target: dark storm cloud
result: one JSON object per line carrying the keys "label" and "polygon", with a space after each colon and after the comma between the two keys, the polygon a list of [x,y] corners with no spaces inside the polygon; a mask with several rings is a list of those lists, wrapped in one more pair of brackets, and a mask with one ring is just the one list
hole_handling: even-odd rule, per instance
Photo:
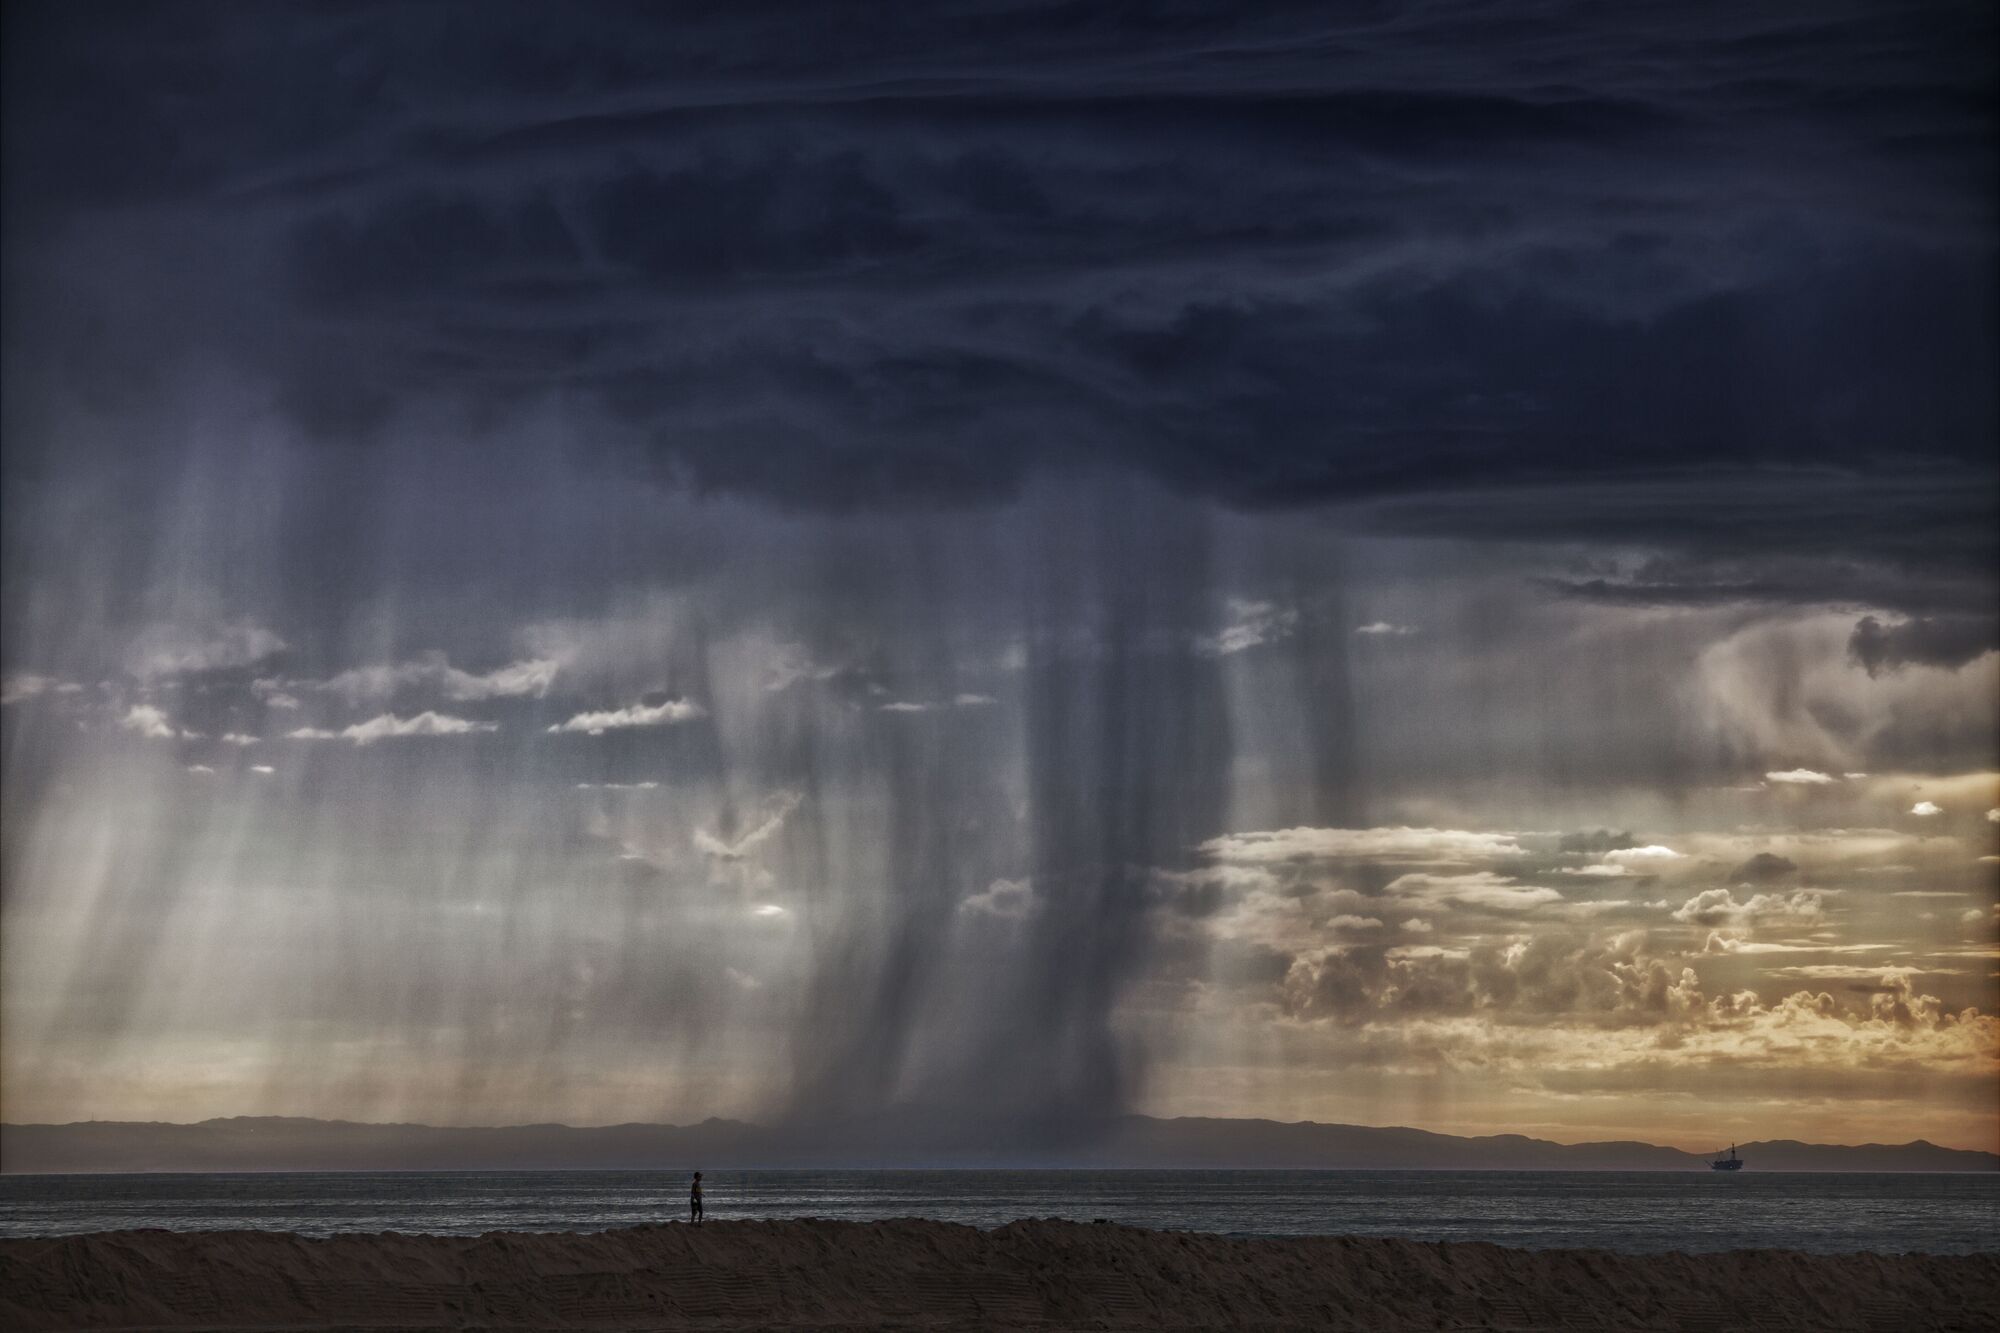
{"label": "dark storm cloud", "polygon": [[[665,482],[813,508],[984,502],[1048,467],[1132,469],[1238,507],[1369,501],[1366,518],[1386,530],[1614,540],[1715,554],[1830,551],[1956,569],[1989,553],[1992,322],[1990,16],[1969,6],[1630,8],[1503,16],[1478,6],[1331,18],[1312,6],[1139,21],[1066,6],[960,6],[872,19],[824,10],[673,13],[606,4],[569,17],[536,6],[359,6],[305,13],[194,5],[90,12],[31,5],[10,21],[7,214],[17,262],[49,261],[16,299],[44,320],[49,373],[102,394],[135,392],[183,340],[270,380],[300,419],[326,437],[364,436],[413,402],[457,402],[482,417],[547,398],[635,443]],[[179,236],[198,207],[200,232],[108,287],[75,265],[138,218]],[[1713,578],[1637,589],[1643,597],[1821,597],[1824,578],[1727,590]],[[1740,511],[1746,468],[1772,507],[1767,522]],[[1649,507],[1615,502],[1665,479],[1679,493]],[[1879,604],[1903,609],[1923,597],[1890,578]]]}
{"label": "dark storm cloud", "polygon": [[1887,625],[1873,617],[1863,617],[1856,625],[1849,642],[1849,655],[1872,675],[1914,664],[1956,669],[2000,645],[2000,628],[1991,616],[1960,616],[1956,617],[1925,617]]}
{"label": "dark storm cloud", "polygon": [[1561,853],[1600,856],[1610,851],[1626,849],[1637,846],[1629,832],[1604,829],[1596,829],[1561,835],[1557,848]]}
{"label": "dark storm cloud", "polygon": [[[1636,953],[1453,957],[1423,917],[1356,927],[1336,944],[1223,938],[1249,893],[1194,850],[1240,829],[1591,828],[1485,873],[1522,878],[1673,835],[1632,791],[1746,820],[1745,775],[1797,766],[1939,772],[1980,741],[1976,674],[1872,680],[1840,663],[1848,623],[1879,617],[1864,666],[1940,658],[1938,627],[1990,614],[1994,555],[1991,16],[1976,8],[1591,6],[1502,15],[1481,4],[1116,16],[1085,5],[571,7],[495,4],[5,6],[6,751],[9,894],[80,909],[52,946],[10,897],[10,1004],[35,1003],[48,1043],[10,1042],[42,1074],[110,1035],[182,1032],[175,996],[239,1023],[278,1091],[339,1111],[658,1115],[661,1103],[918,1129],[1024,1122],[1048,1134],[1139,1102],[1160,1056],[1142,997],[1203,978],[1290,995],[1295,1015],[1558,1013]],[[1341,892],[1387,902],[1407,866],[1362,862],[1333,869]],[[1302,864],[1275,871],[1272,901],[1295,905],[1328,890]],[[1876,701],[1917,683],[1940,693],[1884,726]],[[1551,913],[1555,888],[1485,884]],[[1796,633],[1837,670],[1804,682]],[[422,1071],[408,1104],[378,1068]],[[1475,817],[1482,783],[1520,804]]]}
{"label": "dark storm cloud", "polygon": [[1768,852],[1758,852],[1733,870],[1729,878],[1738,883],[1768,883],[1782,879],[1799,871],[1797,863],[1788,858]]}

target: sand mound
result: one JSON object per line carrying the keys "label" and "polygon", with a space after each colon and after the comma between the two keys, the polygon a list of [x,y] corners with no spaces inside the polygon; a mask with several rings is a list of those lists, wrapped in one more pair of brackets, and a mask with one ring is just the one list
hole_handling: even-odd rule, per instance
{"label": "sand mound", "polygon": [[1811,1256],[1784,1251],[1648,1256],[1350,1238],[1249,1240],[1054,1221],[1024,1221],[991,1231],[918,1219],[861,1224],[804,1220],[656,1226],[593,1234],[490,1233],[476,1238],[382,1234],[311,1240],[284,1233],[143,1231],[0,1242],[0,1319],[10,1328],[356,1327],[500,1328],[1355,1329],[1383,1333],[1419,1329],[1981,1330],[1993,1327],[2000,1256]]}

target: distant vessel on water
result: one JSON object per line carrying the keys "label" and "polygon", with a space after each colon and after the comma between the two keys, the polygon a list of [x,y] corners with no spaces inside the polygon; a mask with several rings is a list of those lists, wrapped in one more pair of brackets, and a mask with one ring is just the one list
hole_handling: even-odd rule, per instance
{"label": "distant vessel on water", "polygon": [[1719,1171],[1737,1171],[1742,1169],[1745,1163],[1737,1154],[1736,1147],[1732,1144],[1727,1157],[1711,1160],[1709,1164],[1712,1170]]}

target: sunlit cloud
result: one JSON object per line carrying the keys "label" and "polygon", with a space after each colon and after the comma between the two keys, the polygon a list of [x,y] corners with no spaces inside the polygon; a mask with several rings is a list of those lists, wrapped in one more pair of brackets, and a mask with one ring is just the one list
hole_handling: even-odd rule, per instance
{"label": "sunlit cloud", "polygon": [[1515,835],[1431,828],[1399,827],[1353,829],[1300,827],[1280,830],[1228,834],[1201,843],[1201,852],[1220,861],[1248,864],[1272,864],[1321,860],[1360,859],[1424,863],[1478,862],[1522,855],[1523,850]]}
{"label": "sunlit cloud", "polygon": [[1811,890],[1799,890],[1789,894],[1761,893],[1739,903],[1730,888],[1714,888],[1697,893],[1671,914],[1673,919],[1691,924],[1714,925],[1738,922],[1806,922],[1818,919],[1823,913],[1824,893]]}
{"label": "sunlit cloud", "polygon": [[1429,900],[1505,912],[1527,911],[1542,905],[1561,901],[1563,895],[1555,889],[1520,885],[1511,877],[1481,871],[1458,875],[1406,874],[1391,882],[1384,892],[1405,902]]}

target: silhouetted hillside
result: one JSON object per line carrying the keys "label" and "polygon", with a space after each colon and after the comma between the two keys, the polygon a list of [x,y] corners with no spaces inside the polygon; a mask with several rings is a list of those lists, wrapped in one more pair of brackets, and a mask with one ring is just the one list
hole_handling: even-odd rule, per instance
{"label": "silhouetted hillside", "polygon": [[[1514,1170],[1706,1170],[1703,1156],[1639,1142],[1560,1143],[1514,1135],[1460,1137],[1407,1128],[1274,1121],[1130,1116],[1107,1121],[1093,1134],[1039,1147],[1022,1137],[972,1131],[955,1139],[950,1122],[925,1122],[929,1129],[881,1124],[778,1129],[718,1118],[687,1126],[632,1124],[586,1128],[553,1125],[463,1128],[268,1117],[218,1119],[192,1124],[116,1122],[0,1126],[0,1168],[10,1172],[573,1169],[681,1169],[689,1167],[1000,1166]],[[1785,1141],[1738,1145],[1751,1170],[1984,1171],[2000,1167],[1996,1154],[1944,1148],[1922,1141],[1899,1145],[1822,1145]]]}

